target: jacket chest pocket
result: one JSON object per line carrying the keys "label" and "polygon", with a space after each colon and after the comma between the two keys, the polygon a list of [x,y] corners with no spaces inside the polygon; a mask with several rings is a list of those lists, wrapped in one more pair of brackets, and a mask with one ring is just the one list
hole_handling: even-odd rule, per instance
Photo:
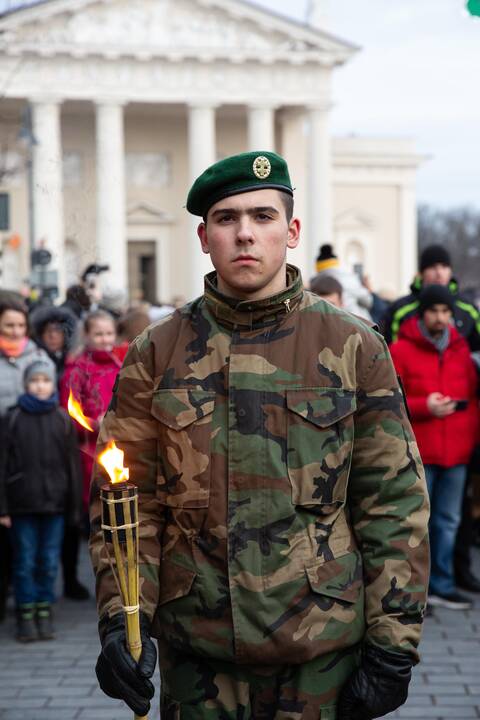
{"label": "jacket chest pocket", "polygon": [[353,448],[354,426],[353,414],[356,408],[355,392],[339,389],[331,388],[303,389],[287,391],[288,427],[287,461],[289,478],[292,486],[292,502],[297,505],[315,508],[322,513],[328,513],[345,502],[348,479]]}
{"label": "jacket chest pocket", "polygon": [[210,450],[215,393],[201,390],[177,389],[161,389],[154,393],[151,410],[152,414],[159,422],[159,456],[160,470],[157,482],[157,492],[163,504],[176,508],[200,508],[208,506],[210,489]]}

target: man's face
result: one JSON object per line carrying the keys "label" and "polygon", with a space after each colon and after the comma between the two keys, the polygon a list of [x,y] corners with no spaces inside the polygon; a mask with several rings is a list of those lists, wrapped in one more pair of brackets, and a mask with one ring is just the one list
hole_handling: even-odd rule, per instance
{"label": "man's face", "polygon": [[210,254],[212,262],[217,272],[219,290],[225,294],[237,298],[254,300],[264,298],[281,291],[286,287],[285,265],[287,248],[295,248],[299,242],[300,222],[296,217],[288,223],[280,191],[272,189],[265,189],[232,196],[218,202],[211,207],[207,216],[207,222],[199,224],[198,231],[203,252]]}
{"label": "man's face", "polygon": [[425,286],[435,284],[446,286],[449,284],[452,276],[452,270],[450,266],[442,263],[436,263],[435,265],[425,268],[421,274],[424,287]]}
{"label": "man's face", "polygon": [[433,335],[440,335],[450,323],[452,318],[452,313],[449,307],[443,304],[436,304],[426,310],[423,315],[423,321],[428,331]]}

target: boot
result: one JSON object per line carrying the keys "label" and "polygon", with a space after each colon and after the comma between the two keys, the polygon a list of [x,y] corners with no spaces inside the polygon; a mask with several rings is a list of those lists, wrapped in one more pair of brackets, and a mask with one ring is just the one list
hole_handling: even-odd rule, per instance
{"label": "boot", "polygon": [[36,608],[36,615],[35,617],[39,638],[43,640],[55,639],[53,624],[52,612],[50,603],[45,602],[43,603],[37,603]]}
{"label": "boot", "polygon": [[34,617],[35,615],[34,610],[35,610],[33,602],[32,604],[24,604],[17,607],[16,614],[17,627],[16,632],[16,640],[20,642],[26,643],[34,641],[38,639]]}

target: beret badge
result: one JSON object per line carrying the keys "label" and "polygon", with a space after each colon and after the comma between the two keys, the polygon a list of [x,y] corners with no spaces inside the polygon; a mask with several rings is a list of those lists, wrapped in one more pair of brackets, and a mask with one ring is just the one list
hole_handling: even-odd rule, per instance
{"label": "beret badge", "polygon": [[256,177],[262,180],[268,178],[271,172],[271,164],[268,158],[264,156],[259,156],[254,159],[253,165],[253,172]]}

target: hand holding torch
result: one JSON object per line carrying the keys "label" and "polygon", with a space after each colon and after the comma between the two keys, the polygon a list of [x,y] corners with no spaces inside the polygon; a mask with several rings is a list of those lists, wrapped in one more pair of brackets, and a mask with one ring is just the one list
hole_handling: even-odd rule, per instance
{"label": "hand holding torch", "polygon": [[[121,597],[125,620],[127,642],[130,653],[136,662],[140,659],[142,648],[140,625],[138,549],[138,492],[136,486],[128,482],[129,470],[123,466],[124,453],[111,440],[106,450],[99,455],[98,462],[106,469],[111,481],[102,486],[100,494],[102,509],[102,526],[104,542],[112,571]],[[141,717],[135,714],[135,720],[148,720],[147,716]]]}
{"label": "hand holding torch", "polygon": [[[129,482],[129,469],[123,466],[124,452],[117,448],[114,441],[110,441],[106,449],[98,457],[98,462],[106,469],[111,481],[102,486],[100,494],[101,503],[103,539],[109,562],[120,596],[125,619],[125,627],[128,649],[133,659],[138,662],[142,653],[139,598],[138,505],[138,488]],[[90,432],[94,432],[94,422],[85,416],[81,405],[70,390],[68,405],[68,412],[81,426]],[[148,716],[135,715],[135,720],[148,720]]]}

